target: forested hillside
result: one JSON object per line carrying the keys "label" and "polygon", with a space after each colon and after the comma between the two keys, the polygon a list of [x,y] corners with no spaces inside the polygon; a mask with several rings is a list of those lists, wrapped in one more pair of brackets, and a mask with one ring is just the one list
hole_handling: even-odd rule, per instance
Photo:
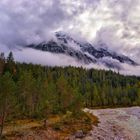
{"label": "forested hillside", "polygon": [[130,76],[125,76],[109,71],[91,69],[87,70],[82,68],[68,67],[63,68],[61,67],[45,67],[45,66],[21,63],[14,62],[14,58],[11,52],[8,57],[9,58],[5,58],[3,53],[1,53],[0,58],[0,103],[1,123],[4,119],[21,118],[41,118],[50,114],[54,114],[65,113],[69,110],[75,114],[82,108],[87,107],[104,107],[127,106],[140,105],[140,77]]}

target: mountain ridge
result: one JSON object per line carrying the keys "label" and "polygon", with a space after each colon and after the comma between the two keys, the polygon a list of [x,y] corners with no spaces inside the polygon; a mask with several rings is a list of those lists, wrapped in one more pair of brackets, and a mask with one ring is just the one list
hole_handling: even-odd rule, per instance
{"label": "mountain ridge", "polygon": [[88,64],[97,63],[95,64],[101,63],[109,68],[121,69],[120,63],[123,64],[127,64],[135,66],[138,65],[137,63],[130,58],[126,56],[121,54],[116,54],[118,53],[106,49],[106,45],[104,43],[100,43],[98,47],[98,48],[88,42],[82,42],[82,43],[78,41],[72,37],[64,33],[60,32],[56,32],[55,35],[55,39],[50,40],[46,42],[44,42],[37,44],[30,44],[25,47],[32,48],[38,50],[44,51],[57,54],[64,54],[67,56],[73,57],[75,60],[84,64]]}

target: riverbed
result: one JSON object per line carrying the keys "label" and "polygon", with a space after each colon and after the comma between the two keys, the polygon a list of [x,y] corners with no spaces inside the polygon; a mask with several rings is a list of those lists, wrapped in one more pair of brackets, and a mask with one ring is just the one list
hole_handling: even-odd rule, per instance
{"label": "riverbed", "polygon": [[93,126],[93,128],[90,132],[87,137],[84,138],[84,140],[140,140],[140,107],[129,107],[131,108],[126,108],[108,109],[88,109],[84,109],[85,112],[88,112],[98,117],[99,118],[99,122],[98,126]]}

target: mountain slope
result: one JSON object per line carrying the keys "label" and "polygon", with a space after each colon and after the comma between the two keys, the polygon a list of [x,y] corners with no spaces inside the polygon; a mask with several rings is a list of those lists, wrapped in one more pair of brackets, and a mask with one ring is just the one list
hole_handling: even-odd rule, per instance
{"label": "mountain slope", "polygon": [[110,50],[104,49],[106,48],[105,44],[100,43],[99,45],[98,43],[98,48],[93,46],[92,44],[85,42],[81,42],[76,40],[70,36],[65,34],[61,32],[56,32],[55,35],[55,39],[51,40],[47,42],[43,42],[39,44],[31,44],[27,46],[27,47],[39,50],[57,54],[63,54],[67,56],[69,56],[75,59],[75,61],[77,61],[83,64],[90,64],[94,63],[98,64],[102,64],[108,67],[108,68],[112,68],[121,69],[121,65],[119,65],[125,63],[123,64],[135,65],[133,66],[137,65],[137,63],[133,61],[133,60],[126,56],[118,54],[114,52],[108,51]]}

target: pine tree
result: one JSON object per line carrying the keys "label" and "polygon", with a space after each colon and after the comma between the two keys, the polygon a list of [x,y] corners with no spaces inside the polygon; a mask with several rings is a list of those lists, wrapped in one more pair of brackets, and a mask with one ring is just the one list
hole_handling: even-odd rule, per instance
{"label": "pine tree", "polygon": [[3,74],[5,65],[5,60],[4,53],[1,53],[0,56],[0,75]]}
{"label": "pine tree", "polygon": [[72,102],[73,98],[73,91],[71,87],[69,86],[67,82],[63,76],[61,76],[57,81],[56,86],[57,84],[57,91],[58,97],[57,95],[58,101],[58,105],[60,109],[60,111],[66,111],[66,108],[67,110],[70,106]]}
{"label": "pine tree", "polygon": [[10,72],[13,76],[16,72],[16,69],[14,59],[13,54],[14,53],[10,52],[7,58],[6,69],[6,71]]}
{"label": "pine tree", "polygon": [[14,101],[13,97],[14,99],[14,94],[15,84],[13,80],[12,79],[12,75],[11,77],[10,73],[6,73],[1,77],[0,78],[0,129],[1,127],[0,132],[0,139],[2,138],[2,134],[5,120],[6,120],[8,114],[11,114],[8,112],[12,112],[10,110],[13,104],[11,103]]}
{"label": "pine tree", "polygon": [[94,84],[94,89],[93,90],[94,96],[94,100],[93,104],[96,106],[102,105],[101,104],[101,99],[98,91],[97,88],[96,84]]}
{"label": "pine tree", "polygon": [[36,100],[35,102],[35,79],[33,77],[32,73],[29,71],[25,71],[21,73],[20,78],[18,82],[18,88],[19,98],[18,100],[20,101],[18,101],[20,105],[21,109],[22,110],[25,115],[26,113],[26,115],[31,117],[32,116],[34,112]]}

